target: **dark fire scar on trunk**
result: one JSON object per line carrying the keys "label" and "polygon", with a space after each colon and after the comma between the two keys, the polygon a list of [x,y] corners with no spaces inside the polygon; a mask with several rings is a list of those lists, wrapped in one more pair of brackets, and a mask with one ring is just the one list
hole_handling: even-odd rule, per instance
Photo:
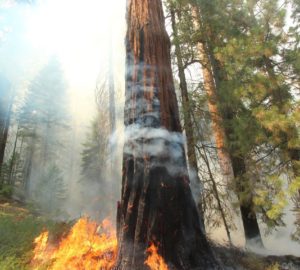
{"label": "dark fire scar on trunk", "polygon": [[164,24],[164,18],[161,0],[127,0],[127,7],[126,66],[125,135],[121,200],[118,206],[117,223],[118,240],[119,244],[118,257],[115,269],[120,270],[149,269],[144,263],[147,256],[146,249],[153,242],[158,248],[159,252],[168,264],[169,269],[220,269],[200,227],[198,212],[190,190],[177,103],[172,76],[170,56],[170,42]]}

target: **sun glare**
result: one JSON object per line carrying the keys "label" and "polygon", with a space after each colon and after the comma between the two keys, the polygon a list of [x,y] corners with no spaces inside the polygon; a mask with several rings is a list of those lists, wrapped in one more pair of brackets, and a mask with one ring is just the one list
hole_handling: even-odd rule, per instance
{"label": "sun glare", "polygon": [[116,12],[114,8],[121,0],[109,1],[89,0],[85,1],[57,0],[49,0],[47,1],[41,1],[33,11],[28,16],[27,38],[34,48],[43,56],[56,55],[61,61],[69,80],[78,87],[82,86],[94,76],[102,68],[109,51],[109,42],[111,30],[121,25],[120,16],[116,16]]}

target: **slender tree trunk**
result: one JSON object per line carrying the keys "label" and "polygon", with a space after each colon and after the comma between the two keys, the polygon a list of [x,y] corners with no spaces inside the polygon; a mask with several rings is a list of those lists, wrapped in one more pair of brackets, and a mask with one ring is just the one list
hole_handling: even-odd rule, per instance
{"label": "slender tree trunk", "polygon": [[[109,71],[108,77],[109,75],[109,80],[108,85],[109,83],[109,106],[110,134],[113,134],[114,130],[115,132],[116,124],[116,119],[115,100],[115,85],[114,81],[113,64],[113,58],[112,51],[110,51],[109,56]],[[111,46],[109,47],[112,47],[112,37],[110,37],[110,42]]]}
{"label": "slender tree trunk", "polygon": [[[245,178],[246,168],[245,163],[243,158],[239,157],[232,157],[233,170],[235,174],[236,180],[236,188],[238,195],[240,203],[240,209],[244,230],[246,241],[246,245],[250,244],[255,244],[259,246],[263,247],[263,244],[259,227],[255,211],[254,210],[253,198],[250,190],[248,190],[247,185],[249,180]],[[243,193],[243,196],[239,195]]]}
{"label": "slender tree trunk", "polygon": [[[110,140],[116,131],[116,90],[115,81],[114,66],[114,62],[113,41],[113,21],[110,21],[110,26],[109,45],[110,49],[108,57],[108,99],[109,105],[108,103],[109,115],[109,137],[107,138],[108,142],[108,146],[109,164],[110,164],[109,169],[109,178],[111,179],[108,191],[112,197],[115,192],[116,186],[117,171],[116,173],[116,162],[117,162],[115,154],[115,148],[114,144],[110,143]],[[114,206],[112,205],[111,213],[115,212]]]}
{"label": "slender tree trunk", "polygon": [[19,127],[18,125],[17,130],[16,136],[15,138],[13,150],[12,155],[11,162],[9,170],[9,181],[8,179],[9,184],[14,184],[15,181],[13,179],[14,172],[14,168],[16,163],[16,150],[18,139],[19,131]]}
{"label": "slender tree trunk", "polygon": [[[193,130],[193,124],[191,114],[191,108],[189,99],[188,90],[184,68],[183,60],[180,45],[178,41],[178,33],[176,25],[176,20],[174,8],[170,6],[171,18],[172,25],[175,47],[175,51],[177,62],[179,81],[180,79],[180,87],[182,99],[183,112],[184,124],[184,129],[186,134],[187,142],[187,155],[189,163],[189,167],[194,173],[196,182],[200,184],[200,179],[198,173],[198,166],[196,153],[195,148],[195,140]],[[204,216],[202,204],[202,198],[199,198],[198,205],[201,221],[202,229],[205,230],[204,221]]]}
{"label": "slender tree trunk", "polygon": [[10,84],[4,77],[0,76],[0,189],[3,184],[1,178],[1,171],[4,159],[5,150],[7,141],[9,127],[10,123],[10,119],[13,102],[13,93],[12,93]]}
{"label": "slender tree trunk", "polygon": [[[47,115],[47,119],[45,120],[45,124],[43,134],[41,137],[42,137],[42,148],[41,165],[40,167],[41,171],[45,171],[45,170],[49,164],[53,161],[53,157],[51,155],[49,144],[49,140],[52,140],[51,134],[51,130],[52,132],[54,128],[53,125],[52,127],[50,121],[51,123],[50,115]],[[37,126],[39,124],[35,123],[34,132],[34,137],[36,136]]]}
{"label": "slender tree trunk", "polygon": [[218,189],[217,184],[213,175],[208,158],[205,147],[203,145],[202,150],[203,148],[203,154],[200,153],[200,149],[199,148],[199,152],[203,159],[205,163],[208,170],[209,177],[211,181],[213,188],[213,192],[218,205],[218,208],[221,214],[221,216],[225,229],[228,239],[229,244],[232,245],[232,243],[230,231],[226,218],[225,212],[222,205],[221,198],[220,198]]}
{"label": "slender tree trunk", "polygon": [[117,220],[117,230],[119,247],[117,261],[115,269],[121,270],[148,269],[144,264],[147,248],[151,242],[158,246],[159,252],[172,269],[184,270],[193,269],[219,269],[206,239],[200,227],[198,212],[190,190],[180,125],[177,103],[172,76],[170,56],[170,41],[165,29],[162,5],[160,0],[128,0],[127,7],[126,64],[126,90],[125,113],[126,138],[124,148],[121,200],[118,207]]}
{"label": "slender tree trunk", "polygon": [[7,116],[5,123],[4,123],[2,132],[0,140],[0,177],[1,175],[1,169],[4,159],[5,150],[8,136],[9,125],[10,121],[10,112]]}
{"label": "slender tree trunk", "polygon": [[[110,50],[109,55],[109,65],[108,74],[109,80],[108,78],[109,96],[109,114],[110,132],[110,136],[112,136],[116,129],[116,118],[115,97],[115,83],[114,79],[113,60],[113,54],[112,50]],[[115,163],[113,159],[113,154],[114,149],[112,144],[109,144],[110,165],[111,175],[112,177],[115,173],[115,171],[114,167]],[[110,48],[112,48],[112,36],[110,36]]]}
{"label": "slender tree trunk", "polygon": [[30,194],[30,186],[32,169],[34,154],[35,154],[36,142],[35,144],[36,136],[37,123],[35,123],[33,129],[33,134],[31,139],[31,143],[30,143],[28,155],[26,156],[26,160],[24,178],[24,189],[27,196],[31,195]]}
{"label": "slender tree trunk", "polygon": [[[295,177],[300,177],[300,163],[299,165],[300,159],[300,149],[292,148],[293,149],[289,149],[288,152],[289,158],[291,159],[293,172]],[[300,194],[300,190],[298,190],[299,196]]]}
{"label": "slender tree trunk", "polygon": [[[208,45],[204,38],[203,40],[197,43],[198,54],[202,67],[204,86],[208,99],[208,107],[210,112],[212,124],[212,128],[215,138],[217,148],[217,152],[221,169],[227,181],[232,182],[235,178],[236,186],[236,191],[240,201],[240,208],[244,229],[246,241],[246,245],[254,240],[261,246],[263,246],[263,244],[260,232],[256,215],[254,211],[254,205],[252,196],[247,197],[247,200],[241,200],[241,196],[239,194],[245,192],[245,187],[248,181],[244,176],[246,172],[246,166],[243,158],[236,157],[229,152],[226,146],[226,139],[232,131],[226,130],[223,126],[224,119],[218,108],[218,96],[216,83],[221,81],[217,73],[219,68],[215,66],[214,56],[212,55]],[[192,6],[192,12],[195,29],[201,29],[202,25],[201,16],[197,6]],[[229,117],[233,117],[233,113],[228,111],[227,114]],[[217,77],[215,81],[214,77]]]}
{"label": "slender tree trunk", "polygon": [[[204,89],[207,95],[208,99],[208,106],[211,117],[212,125],[212,129],[214,134],[217,150],[219,160],[221,169],[224,176],[230,181],[234,178],[234,176],[231,159],[226,146],[226,138],[225,131],[223,125],[223,120],[218,108],[218,101],[217,94],[212,67],[207,48],[205,42],[198,42],[197,45],[198,54],[202,67],[203,78],[204,84]],[[194,5],[192,8],[192,13],[194,18],[193,22],[194,22],[195,29],[200,29],[201,23],[199,17],[200,16],[199,12]]]}

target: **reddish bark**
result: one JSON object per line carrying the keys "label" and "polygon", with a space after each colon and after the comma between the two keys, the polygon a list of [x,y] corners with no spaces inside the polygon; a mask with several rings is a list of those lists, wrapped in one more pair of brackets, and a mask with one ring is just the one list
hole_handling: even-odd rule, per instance
{"label": "reddish bark", "polygon": [[[216,82],[220,81],[225,78],[220,78],[219,73],[220,68],[215,66],[214,56],[208,48],[208,43],[204,38],[202,41],[197,43],[198,54],[201,63],[204,83],[204,90],[206,91],[208,99],[208,106],[212,123],[212,128],[217,148],[217,152],[221,169],[226,181],[230,183],[235,179],[236,191],[240,201],[240,208],[246,240],[246,243],[251,243],[254,238],[261,247],[263,244],[254,207],[253,198],[250,196],[242,201],[239,194],[245,192],[244,187],[248,180],[245,179],[246,169],[245,163],[243,157],[235,157],[227,147],[227,139],[233,131],[228,128],[226,130],[223,126],[224,119],[231,120],[234,114],[230,108],[222,115],[218,107],[218,85]],[[194,18],[193,22],[196,29],[201,29],[203,25],[198,7],[193,5],[192,12]]]}
{"label": "reddish bark", "polygon": [[125,112],[126,138],[124,149],[121,201],[118,207],[117,224],[119,248],[117,263],[115,269],[121,270],[148,269],[144,264],[147,248],[153,241],[158,247],[159,253],[163,256],[171,269],[219,269],[206,239],[201,229],[197,209],[190,190],[181,132],[177,102],[173,83],[170,56],[170,41],[165,29],[161,0],[128,0],[127,7],[127,22],[128,26],[126,38],[126,93]]}

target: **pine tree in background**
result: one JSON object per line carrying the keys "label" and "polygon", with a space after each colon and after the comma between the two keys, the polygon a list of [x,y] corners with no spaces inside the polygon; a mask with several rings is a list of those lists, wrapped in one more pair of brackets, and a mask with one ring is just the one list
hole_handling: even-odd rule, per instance
{"label": "pine tree in background", "polygon": [[[294,41],[290,49],[286,50],[285,60],[289,63],[292,68],[291,77],[292,83],[292,87],[295,92],[299,94],[300,88],[300,50],[299,46],[300,38],[300,0],[292,0],[292,14],[293,26],[289,30],[289,34],[292,40]],[[296,229],[293,235],[294,239],[300,241],[300,189],[298,186],[298,195],[294,199],[295,203],[296,219],[295,226],[296,224]],[[298,147],[298,152],[294,160],[294,165],[293,163],[295,175],[299,177],[300,165],[299,159],[300,151]],[[298,108],[300,109],[300,105],[298,101]],[[298,110],[298,117],[300,114],[299,109]],[[295,120],[299,123],[300,119]],[[300,125],[297,125],[298,130]]]}
{"label": "pine tree in background", "polygon": [[43,170],[41,174],[38,176],[37,181],[33,189],[33,197],[35,202],[37,202],[38,206],[42,212],[51,217],[55,218],[61,215],[64,216],[64,214],[62,210],[62,206],[66,197],[66,186],[64,182],[62,171],[55,165],[48,165],[46,170]]}
{"label": "pine tree in background", "polygon": [[[63,161],[64,145],[64,138],[63,133],[68,128],[66,124],[67,117],[66,110],[66,86],[64,81],[60,64],[56,58],[52,58],[48,63],[38,74],[31,83],[28,90],[24,104],[21,108],[18,116],[19,122],[20,135],[25,145],[24,168],[24,175],[23,184],[26,192],[29,196],[41,180],[43,176],[51,177],[54,166],[59,172],[64,171]],[[31,194],[35,196],[36,192]]]}
{"label": "pine tree in background", "polygon": [[108,137],[103,128],[103,125],[100,126],[99,120],[98,118],[92,121],[90,130],[83,145],[82,158],[82,174],[83,180],[98,182],[101,178],[105,177],[104,170],[107,164],[108,148]]}
{"label": "pine tree in background", "polygon": [[[243,176],[248,178],[242,192],[241,197],[252,195],[253,207],[256,213],[260,213],[263,219],[270,228],[282,224],[283,211],[291,194],[296,192],[299,185],[297,178],[291,179],[291,172],[297,177],[297,160],[299,143],[297,127],[298,117],[298,103],[293,95],[294,87],[291,78],[293,66],[284,61],[285,49],[290,40],[284,31],[284,24],[285,8],[274,1],[241,1],[234,5],[216,6],[214,14],[219,14],[215,11],[223,12],[223,18],[227,23],[223,26],[217,24],[220,19],[216,16],[206,16],[210,24],[215,37],[212,41],[214,56],[219,66],[215,73],[223,69],[223,80],[216,79],[222,84],[219,89],[220,101],[220,107],[224,115],[231,115],[225,123],[225,127],[229,135],[229,148],[233,156],[233,167],[240,163],[235,159],[242,156],[245,163]],[[287,183],[286,178],[288,178],[289,186],[288,192],[285,192],[283,186]],[[206,2],[204,0],[201,11],[208,11],[204,7]]]}
{"label": "pine tree in background", "polygon": [[[239,140],[238,130],[246,127],[241,125],[244,121],[255,125],[241,100],[232,95],[234,87],[226,69],[227,63],[216,57],[215,52],[217,48],[224,45],[224,40],[232,37],[238,38],[240,34],[236,27],[234,34],[231,32],[230,25],[231,20],[227,21],[228,25],[222,25],[219,21],[221,16],[228,16],[226,12],[230,6],[230,2],[223,2],[221,6],[216,6],[211,3],[204,2],[199,2],[199,6],[195,6],[194,20],[198,20],[202,37],[198,43],[202,46],[198,49],[204,72],[210,64],[212,66],[204,77],[204,81],[208,81],[207,93],[212,122],[218,150],[221,167],[227,176],[234,175],[233,188],[239,199],[241,215],[244,227],[246,242],[254,240],[262,246],[261,234],[259,228],[253,200],[253,187],[252,182],[247,175],[246,158],[248,151],[247,142],[243,143]],[[236,6],[230,10],[231,16],[239,16],[240,9]],[[249,136],[242,138],[251,143],[254,139],[252,134],[240,133]],[[219,14],[215,17],[211,19],[211,14]],[[243,116],[243,121],[240,117]]]}
{"label": "pine tree in background", "polygon": [[[234,185],[234,189],[240,200],[241,206],[240,206],[245,229],[246,239],[255,239],[262,244],[260,233],[254,209],[251,190],[253,186],[249,186],[249,180],[247,180],[246,173],[245,159],[246,153],[242,153],[243,145],[236,144],[229,144],[235,139],[237,126],[234,122],[239,111],[245,111],[243,103],[233,96],[229,92],[221,96],[221,92],[226,91],[231,89],[232,85],[229,84],[229,80],[223,63],[216,58],[214,51],[217,46],[223,45],[225,37],[228,38],[227,27],[231,26],[224,23],[220,24],[220,19],[225,11],[228,4],[226,1],[219,5],[204,1],[192,2],[193,8],[193,13],[190,12],[191,8],[187,6],[187,2],[182,1],[181,5],[178,9],[182,15],[185,14],[186,19],[183,19],[183,23],[179,26],[182,30],[182,41],[186,43],[185,48],[188,48],[185,61],[188,65],[197,61],[201,63],[203,73],[204,87],[207,97],[212,123],[212,129],[217,145],[217,151],[222,171],[226,182]],[[235,184],[233,182],[233,173],[235,178]],[[228,23],[232,22],[229,19]],[[201,15],[199,12],[200,7]],[[199,58],[195,57],[196,54]]]}
{"label": "pine tree in background", "polygon": [[[216,139],[217,151],[222,171],[228,171],[231,163],[235,179],[232,187],[239,197],[246,238],[260,238],[260,232],[256,215],[260,216],[270,229],[283,225],[282,219],[284,210],[288,202],[294,195],[298,195],[299,185],[299,109],[299,102],[297,98],[299,91],[299,23],[299,1],[292,1],[292,16],[294,23],[287,32],[285,17],[286,13],[286,6],[270,0],[258,1],[225,1],[219,2],[200,0],[198,1],[169,1],[175,5],[180,17],[177,24],[182,51],[182,60],[184,68],[199,61],[202,65],[203,77],[203,87],[207,94],[208,107],[211,117],[213,135]],[[221,152],[225,150],[229,152],[229,158]],[[286,184],[290,187],[286,190],[283,188]]]}
{"label": "pine tree in background", "polygon": [[105,218],[112,214],[111,205],[108,202],[113,201],[113,197],[111,189],[110,168],[111,168],[110,159],[111,158],[109,145],[110,133],[108,117],[109,113],[107,110],[99,110],[98,115],[92,122],[89,131],[83,144],[83,149],[81,153],[81,177],[80,184],[82,185],[81,192],[85,205],[82,205],[82,211],[100,220]]}
{"label": "pine tree in background", "polygon": [[[255,178],[259,180],[254,186],[255,202],[266,223],[271,226],[282,224],[281,218],[289,197],[296,191],[299,184],[297,177],[297,162],[299,151],[299,140],[297,128],[298,116],[298,103],[295,98],[291,77],[293,68],[284,58],[289,41],[284,26],[285,9],[275,1],[260,1],[259,5],[250,1],[244,7],[244,17],[245,22],[243,26],[244,31],[238,40],[232,38],[220,52],[219,56],[223,58],[224,62],[229,62],[227,69],[231,76],[236,82],[237,89],[235,95],[245,104],[245,108],[255,117],[256,125],[254,136],[255,140],[249,146],[248,161],[257,160],[253,162],[248,162],[249,171],[257,171]],[[286,193],[283,187],[287,176],[290,187]],[[265,186],[269,186],[270,192],[265,192]],[[293,171],[294,177],[290,178]]]}

